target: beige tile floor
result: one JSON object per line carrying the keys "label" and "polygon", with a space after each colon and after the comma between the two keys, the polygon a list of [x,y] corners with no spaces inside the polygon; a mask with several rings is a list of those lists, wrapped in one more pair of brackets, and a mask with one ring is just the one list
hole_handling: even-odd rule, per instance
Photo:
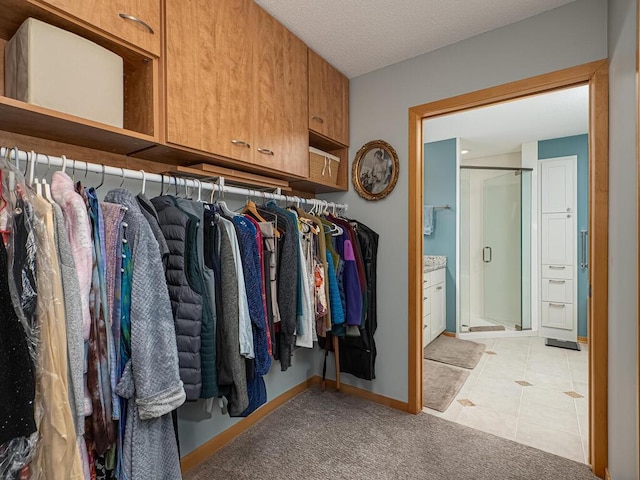
{"label": "beige tile floor", "polygon": [[544,337],[519,337],[517,338],[479,339],[478,343],[486,343],[486,351],[478,365],[473,370],[456,398],[444,413],[424,408],[425,412],[480,430],[522,443],[557,455],[588,464],[588,394],[587,387],[588,360],[587,345],[583,345],[580,352],[544,346]]}

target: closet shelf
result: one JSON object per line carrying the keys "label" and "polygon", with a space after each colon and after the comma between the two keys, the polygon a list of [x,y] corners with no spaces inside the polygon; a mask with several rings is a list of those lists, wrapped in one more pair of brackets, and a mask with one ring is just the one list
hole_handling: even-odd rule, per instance
{"label": "closet shelf", "polygon": [[128,154],[151,146],[156,143],[154,137],[141,133],[123,129],[45,108],[6,97],[0,95],[0,130],[12,132],[81,146],[121,154]]}
{"label": "closet shelf", "polygon": [[168,174],[172,174],[187,178],[197,178],[203,180],[210,180],[219,177],[224,177],[226,181],[245,186],[268,188],[279,188],[284,192],[290,192],[292,189],[287,181],[227,168],[203,163],[189,166],[178,166],[166,172]]}

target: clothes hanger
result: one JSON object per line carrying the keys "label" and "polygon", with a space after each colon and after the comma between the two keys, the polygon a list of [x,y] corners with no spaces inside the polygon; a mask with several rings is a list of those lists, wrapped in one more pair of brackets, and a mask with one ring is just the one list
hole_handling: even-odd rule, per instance
{"label": "clothes hanger", "polygon": [[106,165],[102,164],[102,172],[101,183],[95,188],[96,192],[104,183],[105,175],[105,166]]}
{"label": "clothes hanger", "polygon": [[123,186],[125,182],[125,175],[124,168],[121,167],[121,182],[119,186],[119,188],[123,188]]}
{"label": "clothes hanger", "polygon": [[[178,178],[175,176],[173,176],[174,180],[175,196],[177,198],[179,198],[178,187]],[[172,177],[170,174],[170,178]]]}
{"label": "clothes hanger", "polygon": [[142,181],[141,194],[143,195],[145,194],[146,184],[146,174],[144,170],[140,170],[140,171],[142,174]]}
{"label": "clothes hanger", "polygon": [[202,183],[200,179],[195,180],[198,182],[198,193],[197,202],[202,202],[201,194],[202,192]]}

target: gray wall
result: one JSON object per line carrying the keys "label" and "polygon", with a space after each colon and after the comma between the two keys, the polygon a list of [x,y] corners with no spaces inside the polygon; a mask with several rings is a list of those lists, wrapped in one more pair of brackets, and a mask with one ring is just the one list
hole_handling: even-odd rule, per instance
{"label": "gray wall", "polygon": [[361,220],[380,234],[378,273],[378,315],[376,380],[368,383],[344,374],[343,381],[402,401],[407,401],[408,389],[408,316],[407,277],[408,187],[407,183],[408,133],[408,109],[413,106],[593,61],[607,57],[607,2],[600,0],[579,0],[559,8],[356,78],[352,79],[350,113],[351,118],[350,157],[368,140],[382,139],[392,144],[397,151],[400,161],[400,175],[395,191],[386,199],[373,203],[361,199],[352,189],[346,193],[327,196],[349,204],[349,216]]}
{"label": "gray wall", "polygon": [[639,478],[637,432],[638,421],[637,374],[637,304],[638,298],[637,259],[637,187],[636,136],[636,0],[610,0],[609,5],[610,111],[610,142],[609,269],[609,467],[612,478],[616,480],[630,480]]}

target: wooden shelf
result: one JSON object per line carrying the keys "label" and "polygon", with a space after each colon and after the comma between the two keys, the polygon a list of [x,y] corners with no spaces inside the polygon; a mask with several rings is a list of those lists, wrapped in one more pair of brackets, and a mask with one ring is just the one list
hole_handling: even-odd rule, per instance
{"label": "wooden shelf", "polygon": [[327,183],[322,183],[318,181],[311,181],[306,180],[302,181],[290,182],[293,189],[317,194],[324,193],[343,192],[348,191],[348,187],[344,187],[340,185],[331,184]]}
{"label": "wooden shelf", "polygon": [[[0,93],[0,130],[8,131],[120,154],[129,154],[157,143],[159,139],[159,109],[158,102],[159,96],[157,78],[160,66],[158,58],[152,56],[66,14],[36,1],[16,0],[0,0]],[[94,42],[123,58],[124,80],[123,88],[124,92],[124,129],[35,105],[4,96],[4,47],[23,22],[32,17],[75,34]]]}
{"label": "wooden shelf", "polygon": [[226,181],[239,185],[250,187],[269,188],[279,188],[284,192],[292,191],[287,181],[264,176],[207,164],[198,164],[190,166],[177,166],[167,172],[165,172],[183,177],[198,178],[202,180],[208,180],[220,177],[224,177]]}
{"label": "wooden shelf", "polygon": [[127,154],[155,145],[154,137],[140,133],[115,127],[19,101],[0,95],[0,130],[67,143],[114,153]]}

